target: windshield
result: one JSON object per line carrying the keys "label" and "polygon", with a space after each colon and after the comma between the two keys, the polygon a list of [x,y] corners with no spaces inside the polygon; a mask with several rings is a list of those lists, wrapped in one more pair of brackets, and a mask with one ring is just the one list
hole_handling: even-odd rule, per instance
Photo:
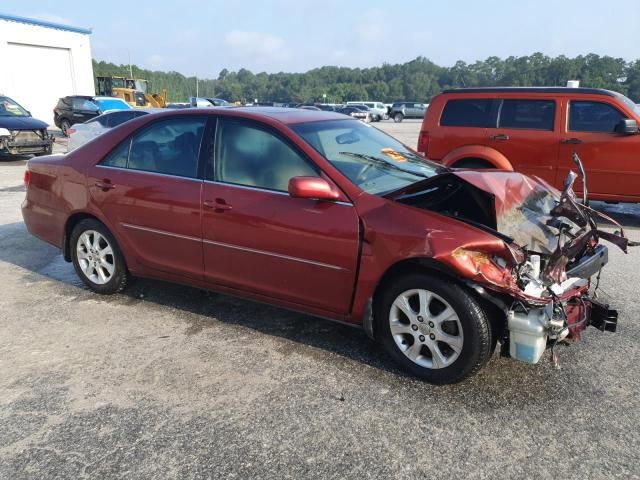
{"label": "windshield", "polygon": [[0,116],[30,116],[29,112],[9,97],[0,97]]}
{"label": "windshield", "polygon": [[368,193],[382,195],[440,173],[446,169],[420,157],[404,145],[388,135],[371,126],[355,120],[334,120],[293,125],[293,130],[356,185]]}
{"label": "windshield", "polygon": [[117,99],[95,99],[95,103],[99,106],[100,110],[103,112],[110,110],[120,110],[131,109],[132,107],[124,101]]}

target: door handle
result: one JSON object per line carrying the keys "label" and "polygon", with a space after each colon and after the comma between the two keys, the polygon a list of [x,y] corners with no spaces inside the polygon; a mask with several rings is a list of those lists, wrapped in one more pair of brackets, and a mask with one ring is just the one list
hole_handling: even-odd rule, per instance
{"label": "door handle", "polygon": [[115,187],[115,185],[111,183],[112,182],[108,179],[104,179],[101,181],[97,181],[95,182],[95,186],[105,191],[116,188]]}
{"label": "door handle", "polygon": [[218,212],[224,211],[233,209],[231,205],[227,204],[225,200],[220,198],[216,198],[215,201],[209,200],[203,200],[203,206],[208,209],[212,209]]}
{"label": "door handle", "polygon": [[580,139],[575,137],[573,138],[564,139],[560,140],[560,143],[565,144],[581,144],[584,142]]}
{"label": "door handle", "polygon": [[491,140],[498,141],[504,141],[509,140],[509,136],[505,134],[497,134],[489,137]]}

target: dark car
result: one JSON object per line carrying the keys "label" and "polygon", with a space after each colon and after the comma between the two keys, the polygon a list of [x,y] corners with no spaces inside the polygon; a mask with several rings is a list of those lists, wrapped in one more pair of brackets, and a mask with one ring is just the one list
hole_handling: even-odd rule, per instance
{"label": "dark car", "polygon": [[367,123],[371,122],[372,118],[368,108],[364,106],[358,105],[350,105],[339,109],[335,112],[345,115],[348,115],[354,118],[356,118]]}
{"label": "dark car", "polygon": [[391,118],[397,123],[402,122],[405,118],[416,119],[421,119],[424,117],[428,104],[417,102],[395,102],[391,107],[389,113],[389,118]]}
{"label": "dark car", "polygon": [[61,249],[87,287],[101,295],[123,291],[131,276],[151,277],[233,294],[362,327],[370,336],[378,339],[396,361],[415,375],[436,383],[456,382],[482,369],[500,340],[504,354],[529,363],[537,363],[546,349],[568,338],[576,340],[589,323],[604,330],[616,330],[616,313],[590,295],[590,280],[607,262],[607,251],[599,237],[626,249],[625,236],[597,230],[594,211],[577,202],[571,188],[576,175],[570,176],[562,193],[548,187],[543,181],[514,172],[454,170],[429,162],[390,136],[341,114],[293,109],[252,107],[177,110],[142,116],[109,131],[67,155],[32,159],[25,174],[26,198],[21,208],[28,231]]}
{"label": "dark car", "polygon": [[128,103],[121,99],[112,97],[90,96],[67,96],[59,99],[58,103],[54,109],[54,124],[61,129],[64,135],[68,137],[67,132],[70,127],[77,123],[83,123],[109,110],[123,110],[132,108]]}
{"label": "dark car", "polygon": [[29,112],[16,102],[10,98],[5,96],[0,96],[0,154],[21,155],[31,154],[44,155],[52,153],[53,138],[47,131],[48,124],[43,121],[33,118]]}

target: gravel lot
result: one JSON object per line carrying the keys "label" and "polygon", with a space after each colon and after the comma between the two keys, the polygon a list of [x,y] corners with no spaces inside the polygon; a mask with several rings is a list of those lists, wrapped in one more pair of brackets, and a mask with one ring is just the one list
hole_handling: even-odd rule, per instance
{"label": "gravel lot", "polygon": [[[27,234],[19,209],[25,193],[21,182],[25,161],[0,160],[0,479],[30,479],[289,478],[640,478],[640,370],[638,366],[640,331],[638,298],[639,250],[625,256],[612,248],[611,262],[602,279],[603,294],[621,311],[618,334],[603,334],[590,328],[582,343],[560,350],[561,370],[554,369],[546,355],[542,363],[534,367],[495,357],[478,376],[456,386],[435,387],[405,376],[360,330],[214,293],[154,281],[138,280],[126,293],[110,297],[97,296],[85,289],[58,251]],[[598,205],[624,222],[632,239],[639,240],[640,207]],[[386,121],[376,125],[415,147],[420,122],[408,121],[398,124]]]}

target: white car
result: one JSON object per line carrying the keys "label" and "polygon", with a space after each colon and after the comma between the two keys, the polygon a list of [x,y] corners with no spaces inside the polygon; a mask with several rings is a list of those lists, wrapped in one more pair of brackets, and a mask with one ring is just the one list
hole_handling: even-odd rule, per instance
{"label": "white car", "polygon": [[364,105],[368,107],[370,111],[373,121],[378,121],[388,118],[387,113],[387,109],[382,102],[368,101],[350,101],[346,103],[347,106],[356,105]]}
{"label": "white car", "polygon": [[114,110],[108,111],[83,123],[75,124],[67,130],[69,138],[67,152],[71,151],[87,143],[107,131],[134,118],[151,113],[163,109],[130,109],[126,110]]}

